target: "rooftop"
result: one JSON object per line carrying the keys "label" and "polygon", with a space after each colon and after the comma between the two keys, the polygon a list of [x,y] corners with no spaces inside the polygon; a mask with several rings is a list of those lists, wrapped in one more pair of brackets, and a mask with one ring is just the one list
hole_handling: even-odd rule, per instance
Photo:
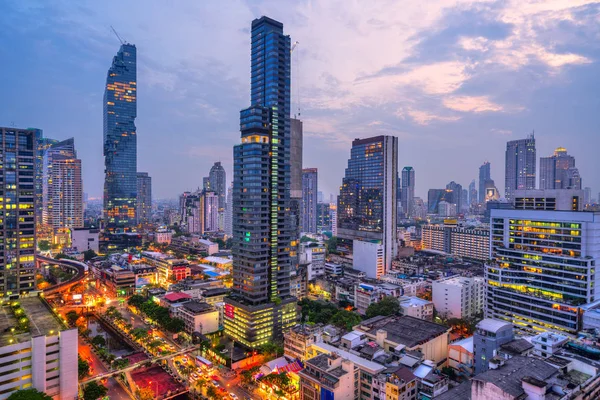
{"label": "rooftop", "polygon": [[176,302],[187,299],[191,299],[193,297],[188,294],[184,293],[172,292],[174,293],[165,294],[164,299],[170,302]]}
{"label": "rooftop", "polygon": [[0,346],[4,346],[8,345],[12,342],[23,342],[29,340],[33,337],[43,335],[52,336],[65,328],[59,321],[42,302],[38,297],[28,297],[17,300],[30,322],[30,333],[14,334],[9,330],[16,325],[16,321],[11,312],[8,308],[3,308],[0,314]]}
{"label": "rooftop", "polygon": [[306,361],[309,364],[320,370],[325,371],[330,374],[338,378],[348,373],[342,369],[338,367],[330,369],[329,360],[333,358],[331,354],[321,354]]}
{"label": "rooftop", "polygon": [[225,295],[229,293],[229,289],[223,288],[212,288],[204,291],[202,296],[205,297],[210,297],[214,296]]}
{"label": "rooftop", "polygon": [[402,307],[418,307],[430,304],[433,302],[426,300],[413,296],[408,296],[406,297],[401,297],[400,299],[400,303]]}
{"label": "rooftop", "polygon": [[472,381],[468,380],[463,382],[459,385],[436,397],[435,400],[471,400],[471,389]]}
{"label": "rooftop", "polygon": [[477,329],[481,329],[490,332],[496,332],[503,328],[510,326],[512,329],[512,324],[508,322],[500,320],[489,318],[485,318],[476,325]]}
{"label": "rooftop", "polygon": [[516,355],[528,351],[534,347],[530,342],[525,339],[515,339],[501,346],[502,350],[509,353]]}
{"label": "rooftop", "polygon": [[544,361],[535,358],[516,356],[505,361],[505,364],[496,369],[492,369],[485,372],[474,377],[473,380],[488,382],[496,386],[505,392],[516,398],[524,394],[522,386],[522,380],[526,377],[533,378],[540,381],[546,381],[553,375],[557,373],[558,369]]}
{"label": "rooftop", "polygon": [[202,259],[202,261],[211,263],[220,264],[231,264],[232,262],[232,260],[228,258],[218,257],[214,256],[210,256]]}
{"label": "rooftop", "polygon": [[213,306],[207,303],[194,301],[190,301],[183,304],[183,308],[184,308],[196,314],[199,314],[214,311],[215,309]]}
{"label": "rooftop", "polygon": [[376,336],[378,330],[383,330],[387,332],[387,336],[386,340],[394,343],[401,344],[409,348],[417,346],[449,331],[449,328],[439,324],[407,316],[395,317],[385,317],[384,319],[368,324],[366,323],[376,318],[362,322],[361,328],[366,326],[368,335]]}
{"label": "rooftop", "polygon": [[320,351],[330,354],[332,353],[336,353],[343,358],[351,361],[362,369],[365,369],[373,373],[377,373],[382,371],[386,368],[384,366],[374,362],[365,359],[359,356],[338,348],[334,346],[321,342],[313,343],[313,347]]}
{"label": "rooftop", "polygon": [[473,353],[473,338],[472,336],[468,338],[466,338],[452,343],[449,345],[455,346],[459,346],[471,353]]}

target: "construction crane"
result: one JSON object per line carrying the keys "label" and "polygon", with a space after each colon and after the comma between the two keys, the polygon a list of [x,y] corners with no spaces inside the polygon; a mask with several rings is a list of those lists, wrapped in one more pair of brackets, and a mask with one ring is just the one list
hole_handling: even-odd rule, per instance
{"label": "construction crane", "polygon": [[[297,56],[296,59],[296,65],[298,78],[296,80],[297,92],[297,96],[296,101],[298,108],[298,112],[297,116],[300,117],[301,114],[300,109],[300,105],[299,84],[299,61]],[[290,52],[291,55],[297,46],[299,43],[299,41],[295,41],[292,46]]]}
{"label": "construction crane", "polygon": [[116,31],[112,25],[110,27],[122,45],[126,43],[123,40]]}

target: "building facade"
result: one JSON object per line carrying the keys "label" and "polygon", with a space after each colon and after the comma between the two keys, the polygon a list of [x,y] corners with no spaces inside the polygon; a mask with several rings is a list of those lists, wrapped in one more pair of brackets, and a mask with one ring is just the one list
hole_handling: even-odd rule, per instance
{"label": "building facade", "polygon": [[519,328],[530,331],[555,330],[574,333],[582,328],[580,306],[598,299],[593,290],[599,285],[597,269],[600,257],[600,212],[588,212],[525,210],[491,210],[491,236],[490,263],[486,264],[485,278],[487,282],[486,317],[502,319],[513,323]]}
{"label": "building facade", "polygon": [[233,281],[232,294],[225,299],[225,333],[244,346],[254,348],[282,336],[283,331],[296,324],[296,300],[290,293],[291,258],[298,241],[289,211],[290,198],[290,37],[283,34],[283,24],[267,17],[262,17],[252,22],[251,35],[251,107],[241,111],[240,127],[242,143],[234,147],[233,218]]}
{"label": "building facade", "polygon": [[308,168],[302,170],[302,194],[301,217],[301,231],[308,233],[317,233],[317,203],[318,181],[318,173],[317,168]]}
{"label": "building facade", "polygon": [[43,161],[43,204],[42,223],[53,228],[83,228],[83,191],[81,161],[77,156],[74,145],[74,139],[72,138],[61,142],[50,145],[44,152]]}
{"label": "building facade", "polygon": [[488,370],[490,361],[497,353],[501,346],[513,340],[514,338],[513,325],[505,321],[490,318],[486,318],[477,323],[473,338],[473,348],[474,370],[475,374],[479,374]]}
{"label": "building facade", "polygon": [[403,216],[406,218],[409,218],[413,216],[413,208],[415,185],[415,170],[410,166],[406,166],[402,169],[401,178],[401,204],[403,212]]}
{"label": "building facade", "polygon": [[217,216],[218,230],[223,231],[225,226],[226,195],[227,186],[226,171],[220,162],[215,162],[209,171],[210,190],[215,193],[218,198],[218,205]]}
{"label": "building facade", "polygon": [[540,157],[540,189],[574,189],[578,190],[582,189],[581,182],[579,178],[579,173],[575,165],[575,158],[567,154],[567,149],[560,147],[555,150],[553,155],[549,157]]}
{"label": "building facade", "polygon": [[35,267],[35,210],[34,206],[36,149],[35,144],[35,131],[12,128],[0,128],[0,143],[2,168],[0,168],[0,187],[3,197],[3,205],[0,215],[2,222],[0,226],[0,237],[2,241],[0,248],[0,265],[3,269],[0,273],[0,293],[3,297],[14,298],[20,295],[24,295],[35,289],[34,271]]}
{"label": "building facade", "polygon": [[522,190],[535,189],[536,185],[536,166],[537,162],[536,155],[535,137],[533,133],[525,139],[516,140],[507,142],[507,146],[505,156],[505,198],[511,201],[515,190]]}
{"label": "building facade", "polygon": [[108,232],[124,232],[131,231],[136,224],[137,176],[137,141],[135,119],[137,114],[136,97],[137,74],[136,69],[136,49],[135,45],[124,43],[114,58],[107,75],[104,97],[103,149],[105,161],[104,206],[104,218]]}
{"label": "building facade", "polygon": [[485,201],[485,196],[486,182],[491,180],[491,164],[486,161],[480,166],[479,171],[479,176],[478,202],[482,205]]}
{"label": "building facade", "polygon": [[39,129],[31,128],[35,133],[36,162],[35,163],[35,195],[36,199],[35,204],[35,218],[36,228],[42,227],[43,223],[42,219],[43,217],[43,181],[44,183],[43,174],[43,168],[44,164],[43,159],[46,149],[50,147],[50,146],[59,142],[58,140],[43,137],[43,130]]}
{"label": "building facade", "polygon": [[138,220],[138,224],[151,222],[152,214],[152,188],[151,177],[145,172],[137,172],[137,193],[136,216]]}
{"label": "building facade", "polygon": [[377,242],[383,246],[383,271],[390,270],[392,258],[397,254],[397,189],[398,139],[393,136],[378,136],[365,139],[355,139],[352,144],[351,154],[340,189],[337,211],[338,227],[338,237],[343,239],[364,242]]}
{"label": "building facade", "polygon": [[228,236],[232,236],[233,226],[233,209],[232,211],[233,205],[233,187],[229,185],[227,192],[227,200],[225,214],[225,234]]}
{"label": "building facade", "polygon": [[434,250],[462,257],[482,261],[489,259],[489,250],[490,246],[489,237],[489,229],[481,228],[460,227],[453,224],[448,225],[424,225],[422,228],[422,250]]}
{"label": "building facade", "polygon": [[442,280],[434,281],[432,285],[432,300],[438,313],[448,318],[471,318],[476,316],[484,310],[485,279],[481,277],[451,277]]}

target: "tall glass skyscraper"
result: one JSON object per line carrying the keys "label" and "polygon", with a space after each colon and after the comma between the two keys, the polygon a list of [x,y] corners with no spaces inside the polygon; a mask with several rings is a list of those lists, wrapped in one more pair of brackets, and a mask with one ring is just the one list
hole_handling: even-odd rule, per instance
{"label": "tall glass skyscraper", "polygon": [[136,99],[136,87],[137,83],[136,70],[136,46],[126,43],[121,46],[108,71],[104,96],[104,144],[103,148],[105,161],[104,206],[104,216],[107,230],[112,233],[125,232],[133,230],[136,223],[137,175],[137,142],[135,120],[137,112]]}
{"label": "tall glass skyscraper", "polygon": [[402,171],[401,176],[401,203],[404,217],[408,218],[412,217],[412,208],[414,199],[415,181],[415,170],[410,166],[405,166]]}
{"label": "tall glass skyscraper", "polygon": [[152,214],[152,180],[147,172],[137,172],[137,206],[136,215],[138,220],[138,224],[142,224],[151,222]]}
{"label": "tall glass skyscraper", "polygon": [[[353,140],[351,153],[340,190],[337,210],[338,238],[371,243],[377,243],[382,246],[383,252],[380,258],[381,249],[377,249],[377,271],[367,266],[365,271],[369,277],[378,277],[391,268],[392,258],[396,255],[397,245],[396,223],[397,215],[398,139],[393,136],[379,136],[363,139]],[[356,244],[354,242],[354,268],[361,268],[366,264],[375,265],[365,258],[357,257]],[[375,254],[375,248],[373,248],[371,254]]]}
{"label": "tall glass skyscraper", "polygon": [[559,147],[554,152],[553,156],[540,158],[540,189],[571,189],[582,190],[581,181],[578,170],[575,165],[575,158],[567,154],[567,148]]}
{"label": "tall glass skyscraper", "polygon": [[301,228],[302,232],[313,233],[317,233],[317,203],[318,181],[318,172],[317,168],[307,168],[302,170],[302,199]]}
{"label": "tall glass skyscraper", "polygon": [[515,190],[524,190],[535,189],[536,183],[536,152],[535,139],[533,133],[525,139],[516,140],[507,142],[505,169],[505,196],[508,201],[513,199]]}
{"label": "tall glass skyscraper", "polygon": [[226,196],[227,185],[226,180],[226,172],[220,161],[215,163],[211,168],[209,174],[209,182],[210,190],[214,192],[218,197],[218,211],[217,209],[218,227],[222,232],[225,228],[225,218]]}
{"label": "tall glass skyscraper", "polygon": [[485,194],[486,184],[491,178],[491,164],[487,161],[480,166],[479,171],[479,187],[478,191],[479,203],[481,204],[485,203]]}
{"label": "tall glass skyscraper", "polygon": [[291,258],[298,239],[294,234],[289,208],[290,204],[290,36],[284,36],[282,23],[266,17],[262,17],[252,22],[251,39],[251,107],[241,111],[240,124],[242,144],[234,146],[233,218],[233,282],[232,295],[225,299],[225,332],[244,346],[254,348],[281,336],[283,330],[296,324],[296,299],[290,295]]}

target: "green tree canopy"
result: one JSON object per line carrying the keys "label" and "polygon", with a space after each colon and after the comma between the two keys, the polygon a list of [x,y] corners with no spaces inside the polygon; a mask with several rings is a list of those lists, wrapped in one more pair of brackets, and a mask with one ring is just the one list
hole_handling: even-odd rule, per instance
{"label": "green tree canopy", "polygon": [[42,251],[47,251],[51,249],[51,246],[49,241],[45,240],[40,240],[38,243],[38,248]]}
{"label": "green tree canopy", "polygon": [[366,311],[367,318],[371,318],[377,316],[388,316],[398,314],[400,310],[400,305],[399,301],[396,297],[390,296],[386,296],[377,303],[370,304]]}
{"label": "green tree canopy", "polygon": [[343,310],[339,310],[333,317],[330,322],[331,323],[336,326],[349,331],[352,330],[353,326],[357,325],[361,322],[362,318],[358,314],[354,312]]}
{"label": "green tree canopy", "polygon": [[100,335],[98,335],[93,338],[92,339],[92,344],[99,347],[103,347],[106,346],[106,341],[104,337]]}
{"label": "green tree canopy", "polygon": [[78,357],[78,373],[79,379],[81,379],[85,377],[89,374],[90,370],[90,366],[88,362],[84,360],[79,356]]}
{"label": "green tree canopy", "polygon": [[42,392],[40,392],[35,389],[26,389],[22,390],[19,390],[11,394],[6,400],[52,400],[52,397],[49,396]]}
{"label": "green tree canopy", "polygon": [[84,261],[88,261],[98,256],[97,255],[91,248],[83,253],[84,257]]}
{"label": "green tree canopy", "polygon": [[79,317],[79,315],[76,311],[72,310],[68,312],[65,315],[66,318],[69,323],[69,324],[74,325]]}
{"label": "green tree canopy", "polygon": [[94,381],[86,385],[83,390],[83,400],[96,400],[99,398],[103,397],[107,394],[108,390],[106,387]]}

